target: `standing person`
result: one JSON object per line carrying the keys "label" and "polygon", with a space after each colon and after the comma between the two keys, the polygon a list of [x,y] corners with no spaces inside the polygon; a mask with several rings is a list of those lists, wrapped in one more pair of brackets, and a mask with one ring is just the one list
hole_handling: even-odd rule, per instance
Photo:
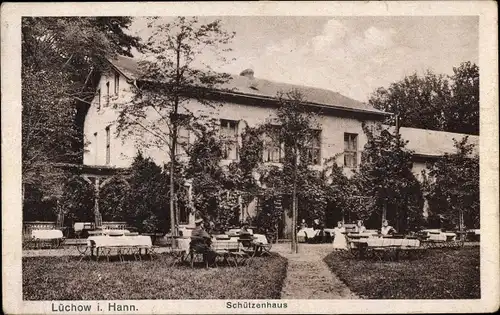
{"label": "standing person", "polygon": [[213,265],[216,257],[216,253],[210,248],[211,242],[211,236],[205,230],[203,224],[203,219],[197,219],[195,222],[195,228],[191,234],[191,241],[190,245],[191,249],[199,253],[203,253],[203,260],[209,264]]}
{"label": "standing person", "polygon": [[392,234],[397,232],[396,231],[393,227],[388,224],[390,223],[386,220],[384,220],[382,224],[381,233],[384,237],[385,236]]}
{"label": "standing person", "polygon": [[358,219],[357,224],[354,229],[355,232],[360,233],[364,233],[366,231],[366,227],[364,225],[362,220],[359,220]]}
{"label": "standing person", "polygon": [[346,250],[347,248],[347,243],[345,235],[346,230],[341,221],[338,221],[337,225],[338,226],[333,229],[334,240],[333,241],[333,248],[336,250]]}

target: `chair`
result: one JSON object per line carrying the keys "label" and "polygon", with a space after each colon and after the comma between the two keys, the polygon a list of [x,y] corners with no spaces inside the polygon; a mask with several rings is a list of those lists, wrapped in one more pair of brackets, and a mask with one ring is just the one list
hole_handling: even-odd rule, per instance
{"label": "chair", "polygon": [[191,268],[194,268],[194,261],[196,256],[200,256],[201,255],[206,268],[208,268],[207,246],[207,245],[203,239],[191,239],[189,252]]}
{"label": "chair", "polygon": [[[216,268],[218,266],[217,263],[217,258],[223,258],[223,262],[226,262],[230,267],[231,265],[229,258],[233,256],[230,256],[229,245],[229,241],[223,240],[225,241],[219,240],[212,243],[212,248],[216,255],[215,264]],[[237,267],[237,262],[233,260],[233,262]]]}
{"label": "chair", "polygon": [[271,255],[270,251],[272,247],[272,245],[268,240],[266,235],[260,234],[256,234],[254,235],[255,239],[253,242],[256,247],[256,252],[260,252],[261,257],[262,256],[266,255],[270,256]]}

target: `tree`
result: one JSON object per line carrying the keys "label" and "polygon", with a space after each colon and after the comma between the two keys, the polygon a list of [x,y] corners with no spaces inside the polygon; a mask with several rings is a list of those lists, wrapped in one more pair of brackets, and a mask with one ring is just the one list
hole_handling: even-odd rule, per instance
{"label": "tree", "polygon": [[124,175],[119,174],[112,177],[105,185],[100,192],[101,199],[100,209],[103,221],[125,221],[128,215],[127,202],[130,199],[128,195],[130,194],[130,187]]}
{"label": "tree", "polygon": [[65,225],[73,226],[73,223],[77,221],[84,222],[92,222],[94,217],[92,209],[93,209],[95,196],[93,187],[82,178],[78,176],[74,176],[65,181],[63,192],[61,196],[58,200],[61,208],[65,216]]}
{"label": "tree", "polygon": [[191,157],[186,168],[186,175],[192,182],[194,205],[197,216],[214,223],[216,229],[222,231],[238,223],[239,211],[238,190],[241,171],[234,165],[230,165],[229,168],[221,166],[222,154],[222,145],[217,133],[216,129],[204,129],[197,138],[190,150],[189,155]]}
{"label": "tree", "polygon": [[479,70],[478,66],[470,62],[464,62],[458,68],[453,67],[454,75],[451,77],[452,81],[451,89],[452,95],[449,106],[448,106],[445,130],[455,132],[478,135],[479,131]]}
{"label": "tree", "polygon": [[395,118],[398,117],[401,126],[436,130],[472,134],[479,134],[479,71],[478,66],[470,62],[464,62],[459,67],[453,68],[454,76],[436,75],[431,71],[427,71],[422,77],[415,73],[397,82],[392,83],[388,88],[379,88],[370,96],[369,103],[376,108],[397,114],[389,119],[388,123],[395,125]]}
{"label": "tree", "polygon": [[325,161],[325,167],[323,171],[323,175],[325,188],[325,194],[327,197],[327,204],[328,214],[326,220],[328,224],[335,226],[334,218],[344,220],[346,216],[349,218],[350,213],[345,212],[353,209],[352,202],[354,196],[354,192],[352,188],[352,184],[348,177],[343,173],[343,168],[336,163],[337,156],[335,156]]}
{"label": "tree", "polygon": [[206,24],[202,24],[195,18],[178,17],[169,23],[162,23],[156,18],[151,19],[148,26],[153,32],[145,44],[145,50],[148,61],[140,63],[143,74],[140,78],[136,95],[132,103],[121,107],[118,122],[118,131],[125,137],[136,135],[144,147],[154,147],[167,151],[170,162],[170,201],[171,231],[175,232],[176,218],[174,207],[175,191],[174,179],[177,160],[178,133],[180,128],[190,129],[197,119],[203,117],[195,115],[188,105],[194,101],[204,106],[214,107],[217,103],[211,94],[217,89],[222,89],[222,84],[229,80],[229,75],[215,72],[208,66],[200,70],[195,67],[200,55],[211,50],[219,60],[224,61],[221,53],[230,50],[227,46],[235,35],[223,30],[219,20]]}
{"label": "tree", "polygon": [[[418,76],[416,73],[406,77],[402,80],[391,84],[388,89],[382,88],[378,88],[371,96],[369,100],[369,104],[378,109],[393,113],[398,117],[401,126],[419,128],[438,130],[443,130],[445,123],[445,117],[451,93],[448,79],[443,75],[437,75],[429,71],[422,77]],[[394,120],[396,116],[393,116],[389,122],[394,125]]]}
{"label": "tree", "polygon": [[166,214],[168,210],[168,188],[166,180],[168,174],[165,174],[161,167],[154,163],[150,158],[146,158],[139,152],[133,162],[127,176],[127,180],[130,186],[129,192],[125,207],[131,225],[142,231],[153,232],[160,231],[164,231],[169,219]]}
{"label": "tree", "polygon": [[398,133],[392,134],[379,125],[372,128],[364,125],[363,129],[368,138],[362,154],[362,163],[359,170],[354,175],[352,180],[359,195],[370,197],[361,209],[354,209],[361,218],[366,217],[375,220],[386,219],[395,223],[397,230],[403,232],[419,226],[423,217],[423,198],[420,184],[412,172],[412,152],[404,148],[407,142]]}
{"label": "tree", "polygon": [[464,137],[459,141],[455,141],[456,152],[452,154],[446,154],[435,162],[428,165],[428,179],[426,187],[427,197],[429,204],[430,215],[441,216],[445,221],[449,228],[456,228],[463,229],[464,227],[475,228],[479,228],[480,218],[479,179],[479,156],[474,153],[474,145],[468,143],[468,137]]}
{"label": "tree", "polygon": [[87,100],[94,95],[95,81],[99,76],[99,72],[105,65],[102,57],[111,56],[116,53],[129,54],[132,47],[140,48],[139,38],[124,34],[131,22],[131,18],[123,17],[23,17],[22,24],[22,153],[23,197],[25,185],[36,187],[45,196],[61,197],[62,191],[63,179],[68,177],[68,173],[52,165],[55,162],[76,162],[83,151],[81,131],[75,123],[75,119],[79,114],[75,103],[76,99]]}
{"label": "tree", "polygon": [[283,163],[283,175],[290,178],[282,183],[291,183],[291,189],[289,192],[292,199],[292,243],[291,248],[293,252],[298,252],[296,233],[298,214],[298,197],[297,190],[299,186],[299,175],[301,179],[308,179],[298,174],[304,170],[311,161],[310,153],[307,148],[316,135],[315,124],[315,114],[305,102],[302,94],[298,90],[293,90],[286,93],[281,93],[277,95],[278,107],[276,113],[276,123],[280,126],[277,128],[273,121],[265,125],[266,135],[278,143],[283,143],[285,152]]}

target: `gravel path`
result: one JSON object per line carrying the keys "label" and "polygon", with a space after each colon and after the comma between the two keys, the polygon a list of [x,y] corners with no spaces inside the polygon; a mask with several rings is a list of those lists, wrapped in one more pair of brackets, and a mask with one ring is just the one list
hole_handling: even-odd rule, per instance
{"label": "gravel path", "polygon": [[323,258],[332,251],[331,244],[299,244],[299,254],[291,254],[290,244],[273,244],[273,250],[288,259],[288,265],[287,274],[281,296],[282,299],[354,299],[358,298],[354,293],[329,270],[327,265],[324,263]]}

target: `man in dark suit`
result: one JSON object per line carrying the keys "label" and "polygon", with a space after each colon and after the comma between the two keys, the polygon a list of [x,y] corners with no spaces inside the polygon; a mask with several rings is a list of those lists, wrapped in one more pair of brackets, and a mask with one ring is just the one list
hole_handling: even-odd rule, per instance
{"label": "man in dark suit", "polygon": [[197,219],[195,222],[196,227],[191,234],[191,241],[190,245],[193,250],[200,253],[204,253],[203,254],[204,263],[208,261],[209,264],[214,264],[216,256],[216,253],[210,248],[211,242],[211,236],[204,230],[203,225],[203,219]]}

